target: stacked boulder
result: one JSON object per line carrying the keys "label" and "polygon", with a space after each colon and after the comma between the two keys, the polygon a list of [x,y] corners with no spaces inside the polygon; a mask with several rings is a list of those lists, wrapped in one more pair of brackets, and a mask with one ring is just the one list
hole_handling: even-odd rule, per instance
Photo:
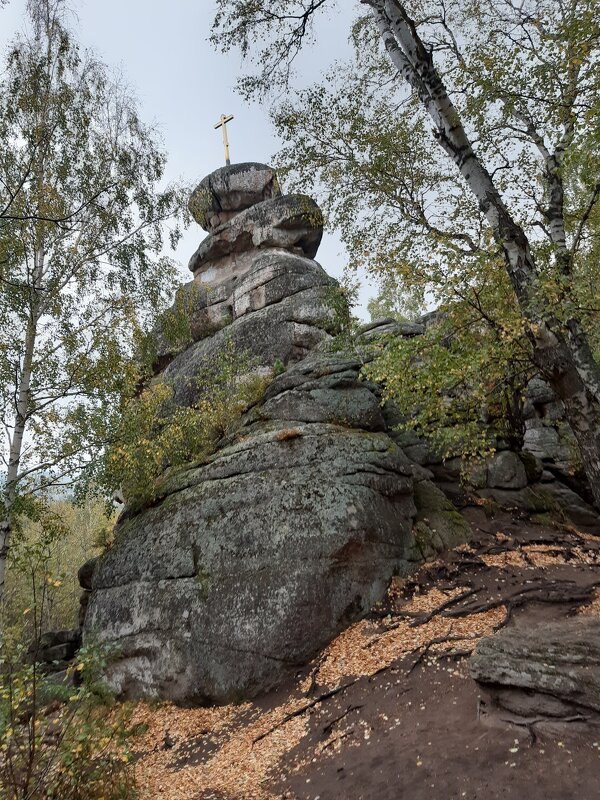
{"label": "stacked boulder", "polygon": [[[157,330],[157,379],[173,385],[175,403],[194,404],[200,391],[193,379],[229,341],[274,375],[263,400],[243,416],[237,429],[204,464],[180,471],[165,482],[160,498],[149,508],[125,511],[118,525],[115,545],[97,561],[84,632],[119,647],[107,673],[109,683],[124,696],[154,695],[182,702],[223,702],[251,696],[276,684],[382,597],[393,573],[409,572],[423,556],[413,537],[413,466],[390,436],[377,387],[360,379],[361,360],[327,349],[338,325],[329,298],[335,283],[314,260],[322,233],[322,215],[312,199],[299,195],[281,196],[274,172],[263,164],[241,164],[218,170],[200,183],[189,204],[194,216],[209,233],[189,263],[195,279],[184,291],[192,293],[192,342],[178,352]],[[466,540],[466,532],[460,525],[451,544]]]}
{"label": "stacked boulder", "polygon": [[323,221],[321,211],[311,198],[303,195],[282,196],[274,171],[265,165],[250,163],[221,168],[205,178],[191,195],[190,207],[195,219],[209,233],[188,263],[195,279],[179,291],[189,296],[193,345],[179,352],[159,330],[157,334],[157,369],[165,371],[164,378],[174,384],[176,401],[184,405],[193,401],[181,379],[196,374],[202,363],[209,363],[228,339],[240,350],[249,353],[268,369],[278,360],[285,365],[298,361],[337,330],[335,315],[327,299],[335,283],[314,260],[322,237]]}

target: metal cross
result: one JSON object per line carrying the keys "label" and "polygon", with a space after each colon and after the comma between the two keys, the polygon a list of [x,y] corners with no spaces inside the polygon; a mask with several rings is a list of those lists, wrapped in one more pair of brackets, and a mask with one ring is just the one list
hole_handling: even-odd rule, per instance
{"label": "metal cross", "polygon": [[222,114],[218,123],[214,125],[214,128],[217,129],[221,127],[223,128],[223,140],[225,152],[226,165],[230,165],[230,161],[229,144],[227,132],[227,123],[234,119],[234,115],[227,115]]}

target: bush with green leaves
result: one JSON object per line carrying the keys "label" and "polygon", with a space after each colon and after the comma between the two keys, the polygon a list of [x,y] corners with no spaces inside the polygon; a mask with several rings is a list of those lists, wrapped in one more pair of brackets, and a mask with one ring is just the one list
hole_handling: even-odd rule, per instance
{"label": "bush with green leaves", "polygon": [[187,464],[200,461],[212,453],[218,440],[232,431],[244,411],[259,400],[272,377],[271,371],[266,375],[258,369],[256,363],[247,352],[237,350],[233,340],[228,339],[214,359],[194,376],[193,381],[198,391],[198,399],[189,407],[179,406],[174,401],[173,387],[165,382],[152,382],[125,405],[113,446],[106,454],[101,480],[105,488],[121,492],[128,503],[144,503],[152,501],[159,493],[161,485],[173,470]]}
{"label": "bush with green leaves", "polygon": [[0,646],[0,800],[134,800],[136,793],[134,776],[127,766],[131,759],[130,741],[136,730],[129,726],[130,708],[125,705],[114,706],[110,702],[110,696],[98,679],[109,653],[95,645],[88,645],[81,649],[64,682],[58,684],[44,674],[39,664],[31,663],[23,645],[5,633]]}
{"label": "bush with green leaves", "polygon": [[61,630],[75,628],[78,623],[79,598],[81,593],[77,574],[80,567],[90,558],[101,553],[110,544],[115,513],[106,513],[106,505],[102,499],[88,495],[78,504],[68,497],[58,500],[28,499],[27,508],[16,521],[13,544],[9,556],[9,567],[1,616],[2,628],[19,631],[22,641],[32,641],[37,630]]}

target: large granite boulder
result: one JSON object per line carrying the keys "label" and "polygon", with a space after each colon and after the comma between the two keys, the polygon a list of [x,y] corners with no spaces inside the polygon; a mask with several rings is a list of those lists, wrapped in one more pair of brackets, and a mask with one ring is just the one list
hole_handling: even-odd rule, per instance
{"label": "large granite boulder", "polygon": [[219,264],[219,260],[234,254],[241,254],[259,248],[280,248],[293,251],[311,258],[316,255],[323,234],[323,216],[318,206],[310,197],[303,195],[291,195],[274,198],[251,207],[237,214],[234,218],[215,229],[201,244],[190,260],[189,269],[196,275],[201,277]]}
{"label": "large granite boulder", "polygon": [[239,212],[264,201],[282,195],[274,170],[268,166],[260,163],[249,162],[224,167],[215,171],[202,180],[190,196],[189,209],[196,222],[209,232],[231,219]]}
{"label": "large granite boulder", "polygon": [[219,170],[203,181],[191,203],[197,219],[211,231],[190,263],[195,277],[178,298],[191,307],[189,339],[175,344],[168,339],[168,314],[155,329],[156,380],[173,387],[173,403],[193,407],[201,397],[200,377],[230,343],[250,357],[254,368],[273,377],[263,399],[240,419],[238,428],[203,462],[178,471],[161,482],[161,494],[150,507],[126,507],[117,526],[115,545],[95,564],[84,632],[118,648],[105,674],[113,689],[125,696],[153,695],[182,702],[225,702],[250,696],[271,687],[382,598],[392,574],[410,571],[421,557],[413,547],[413,466],[388,434],[377,387],[361,379],[362,360],[326,351],[340,324],[329,297],[337,285],[313,259],[323,231],[321,212],[310,198],[280,196],[273,172],[261,165],[244,165]]}
{"label": "large granite boulder", "polygon": [[100,561],[94,574],[94,591],[86,619],[86,629],[97,631],[101,641],[119,643],[120,655],[106,674],[113,688],[125,696],[155,695],[179,701],[226,702],[258,693],[277,683],[288,671],[307,661],[319,648],[381,598],[392,575],[411,569],[413,501],[411,464],[385,432],[377,400],[359,379],[360,363],[337,356],[315,356],[287,371],[272,383],[265,402],[246,415],[237,434],[205,464],[171,478],[158,504],[120,522],[116,544]]}
{"label": "large granite boulder", "polygon": [[515,452],[505,450],[493,455],[488,461],[487,468],[487,485],[491,488],[514,489],[521,489],[527,486],[528,480],[524,463]]}

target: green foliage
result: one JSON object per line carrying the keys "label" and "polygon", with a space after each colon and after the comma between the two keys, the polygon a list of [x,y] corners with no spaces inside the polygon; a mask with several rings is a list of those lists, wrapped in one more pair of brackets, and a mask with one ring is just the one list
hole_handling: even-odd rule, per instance
{"label": "green foliage", "polygon": [[71,614],[77,607],[76,569],[88,553],[98,527],[106,523],[100,505],[91,501],[81,508],[64,501],[46,503],[30,496],[26,516],[20,517],[14,530],[15,542],[10,554],[11,567],[0,636],[0,800],[133,800],[136,795],[133,775],[125,768],[131,759],[129,743],[133,732],[128,726],[129,710],[127,706],[114,707],[112,696],[101,678],[108,662],[116,654],[88,639],[62,679],[47,674],[38,657],[43,644],[43,631],[56,624],[72,623]]}
{"label": "green foliage", "polygon": [[416,317],[421,309],[418,307],[408,308],[397,283],[393,276],[382,276],[379,282],[379,289],[375,297],[370,299],[367,306],[371,321],[384,318],[390,318],[395,319],[400,322],[406,321],[412,317]]}
{"label": "green foliage", "polygon": [[192,321],[200,290],[199,285],[194,282],[180,287],[176,290],[174,300],[171,306],[160,314],[152,331],[145,335],[140,333],[138,340],[137,361],[140,366],[140,380],[144,377],[149,377],[152,367],[158,363],[159,357],[157,351],[162,347],[167,349],[170,354],[177,353],[193,342]]}
{"label": "green foliage", "polygon": [[273,368],[273,377],[277,377],[285,372],[285,366],[283,362],[280,358],[277,358],[274,363]]}
{"label": "green foliage", "polygon": [[0,78],[0,322],[0,419],[6,432],[3,455],[8,467],[1,500],[8,530],[19,511],[15,504],[52,486],[76,481],[90,466],[110,438],[122,397],[132,395],[139,380],[139,368],[131,359],[141,339],[140,332],[166,304],[175,282],[175,264],[163,255],[165,223],[171,220],[170,243],[174,246],[180,235],[178,220],[184,193],[177,187],[160,188],[166,161],[155,129],[143,123],[125,85],[112,78],[105,64],[77,44],[65,21],[67,11],[64,1],[36,0],[29,3],[30,25],[8,49]]}
{"label": "green foliage", "polygon": [[[47,702],[47,698],[57,694],[55,685],[41,672],[39,665],[30,662],[22,646],[4,635],[0,654],[0,800],[134,800],[136,794],[133,776],[125,767],[131,760],[130,741],[134,732],[128,727],[129,710],[127,706],[111,707],[104,702],[98,691],[97,674],[105,663],[106,654],[96,647],[83,647],[70,671],[69,682],[60,687],[69,691],[67,702]],[[77,685],[73,685],[74,675],[78,676]]]}
{"label": "green foliage", "polygon": [[91,557],[98,554],[109,543],[114,519],[106,515],[105,502],[88,495],[81,504],[64,499],[51,502],[31,501],[27,513],[19,518],[13,535],[13,544],[9,556],[9,567],[2,613],[2,629],[19,633],[21,640],[29,642],[34,638],[37,630],[60,630],[76,628],[80,590],[77,574],[79,567]]}
{"label": "green foliage", "polygon": [[[527,321],[528,309],[520,307],[506,275],[505,257],[470,186],[451,160],[420,97],[399,76],[384,47],[370,10],[358,16],[351,32],[348,59],[335,63],[319,84],[294,91],[292,66],[300,47],[311,44],[323,13],[343,8],[336,1],[279,0],[266,12],[263,2],[218,2],[213,41],[220,49],[240,48],[251,73],[241,79],[241,91],[258,97],[271,86],[286,86],[285,100],[274,107],[273,120],[284,146],[278,157],[280,171],[296,191],[317,191],[328,220],[341,232],[353,269],[364,271],[381,286],[378,299],[372,303],[372,315],[411,316],[427,308],[441,308],[441,322],[421,340],[398,341],[384,350],[370,374],[386,381],[388,394],[396,399],[419,432],[431,432],[442,451],[481,452],[492,440],[491,429],[498,425],[518,440],[521,388],[530,371],[536,328]],[[568,340],[580,321],[597,355],[600,351],[600,307],[597,300],[600,255],[600,22],[596,0],[528,0],[517,5],[506,0],[418,0],[404,5],[447,90],[480,162],[488,170],[513,220],[523,228],[534,260],[534,301]]]}
{"label": "green foliage", "polygon": [[126,502],[149,503],[160,493],[161,486],[171,470],[191,462],[201,460],[213,452],[216,442],[235,427],[242,412],[259,400],[272,376],[257,373],[255,362],[244,352],[238,352],[233,341],[229,339],[210,364],[196,374],[194,382],[200,398],[190,407],[177,406],[173,401],[173,387],[161,382],[151,383],[139,395],[125,404],[113,446],[108,451],[103,463],[102,486],[115,491],[122,489]]}
{"label": "green foliage", "polygon": [[339,285],[332,285],[327,288],[324,298],[324,303],[331,309],[333,317],[333,329],[337,332],[329,347],[334,351],[346,351],[350,352],[356,348],[356,338],[359,322],[356,316],[352,314],[352,309],[357,303],[359,287],[357,282],[350,280],[346,275],[346,280]]}
{"label": "green foliage", "polygon": [[[213,44],[226,52],[238,47],[244,58],[253,62],[257,72],[240,78],[239,89],[247,99],[257,92],[264,92],[266,85],[272,90],[285,88],[291,72],[291,66],[307,38],[312,40],[312,13],[327,5],[327,0],[307,0],[303,3],[296,0],[237,0],[233,3],[229,0],[217,0],[211,39]],[[254,46],[264,33],[263,26],[257,24],[257,20],[271,22],[279,35],[271,38],[255,51]]]}
{"label": "green foliage", "polygon": [[[533,371],[527,339],[523,336],[522,319],[513,312],[510,292],[505,296],[506,312],[503,316],[497,287],[491,282],[489,293],[483,291],[441,306],[434,322],[429,324],[424,335],[412,338],[392,337],[382,344],[366,371],[368,377],[384,385],[384,399],[392,399],[403,413],[405,421],[403,426],[429,438],[436,450],[445,457],[460,455],[475,457],[482,455],[494,448],[497,436],[503,437],[517,447],[522,446],[524,388]],[[493,304],[494,317],[489,316],[486,309]],[[469,302],[471,297],[477,299],[477,304]]]}

